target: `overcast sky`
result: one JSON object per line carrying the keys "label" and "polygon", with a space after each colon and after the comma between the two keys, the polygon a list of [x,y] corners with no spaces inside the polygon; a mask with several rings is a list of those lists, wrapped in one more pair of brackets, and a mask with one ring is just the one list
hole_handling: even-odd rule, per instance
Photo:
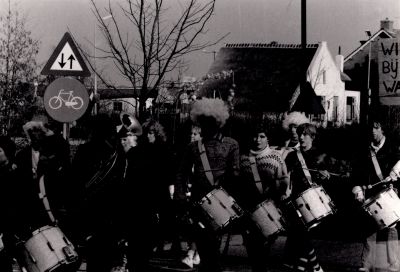
{"label": "overcast sky", "polygon": [[[277,41],[281,43],[301,43],[300,8],[301,0],[217,0],[215,15],[208,25],[209,31],[204,38],[212,40],[226,33],[231,34],[222,42],[208,51],[216,51],[226,43],[253,43]],[[379,30],[381,20],[387,18],[394,20],[394,28],[400,28],[400,0],[307,0],[307,42],[312,43],[326,40],[333,55],[337,54],[339,44],[342,49],[342,53],[345,57],[359,45],[359,41],[366,38],[365,30],[369,30],[373,33]],[[77,40],[83,43],[94,38],[94,19],[91,12],[89,0],[11,0],[11,4],[16,4],[27,14],[34,37],[41,41],[39,56],[39,62],[45,63],[65,32],[69,29]],[[199,77],[205,75],[213,59],[213,54],[199,52],[187,57],[186,60],[190,62],[190,66],[186,74]],[[6,12],[8,5],[8,0],[0,0],[0,12]],[[177,1],[185,2],[185,0],[165,0],[166,5],[176,5]],[[97,37],[97,43],[102,43],[101,38]],[[100,4],[105,0],[95,0]],[[124,1],[126,0],[111,0],[113,2]]]}

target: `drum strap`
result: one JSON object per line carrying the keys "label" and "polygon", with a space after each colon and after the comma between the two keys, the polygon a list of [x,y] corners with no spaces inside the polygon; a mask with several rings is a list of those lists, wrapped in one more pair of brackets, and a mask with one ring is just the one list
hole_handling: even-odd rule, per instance
{"label": "drum strap", "polygon": [[257,187],[257,188],[262,195],[263,192],[263,188],[261,180],[257,167],[256,160],[254,156],[250,154],[249,157],[250,164],[254,180]]}
{"label": "drum strap", "polygon": [[370,149],[371,157],[374,168],[376,173],[380,180],[383,180],[384,179],[382,173],[382,172],[377,159],[376,156],[376,152],[374,150]]}
{"label": "drum strap", "polygon": [[302,168],[304,174],[308,181],[311,186],[312,184],[312,178],[310,173],[306,164],[303,156],[300,150],[298,149],[296,153]]}
{"label": "drum strap", "polygon": [[39,180],[39,187],[40,191],[39,193],[39,197],[42,201],[44,205],[45,209],[48,214],[49,218],[50,218],[51,222],[56,223],[56,220],[50,208],[50,205],[46,194],[44,180],[44,175],[42,175]]}
{"label": "drum strap", "polygon": [[198,141],[198,146],[200,154],[200,156],[203,166],[205,173],[205,174],[207,178],[213,187],[215,184],[214,179],[211,168],[209,163],[204,145],[201,141]]}

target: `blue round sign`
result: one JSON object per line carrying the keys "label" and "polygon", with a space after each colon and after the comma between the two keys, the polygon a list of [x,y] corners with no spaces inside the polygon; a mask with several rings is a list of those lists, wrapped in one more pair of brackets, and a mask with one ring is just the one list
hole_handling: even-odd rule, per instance
{"label": "blue round sign", "polygon": [[44,94],[44,102],[45,108],[48,114],[54,119],[60,122],[65,122],[65,123],[74,121],[78,119],[85,113],[89,103],[89,96],[87,91],[85,87],[82,83],[75,79],[71,78],[59,78],[52,82],[47,88]]}

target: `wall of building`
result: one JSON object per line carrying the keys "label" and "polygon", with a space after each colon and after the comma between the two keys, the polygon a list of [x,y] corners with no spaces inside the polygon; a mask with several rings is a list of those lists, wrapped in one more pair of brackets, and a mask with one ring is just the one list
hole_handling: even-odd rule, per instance
{"label": "wall of building", "polygon": [[[101,100],[100,103],[100,110],[105,112],[122,111],[128,112],[134,114],[136,109],[136,100],[133,98],[116,98],[118,99],[113,99]],[[116,107],[119,103],[121,106],[121,108]]]}
{"label": "wall of building", "polygon": [[333,122],[336,125],[341,125],[345,123],[346,118],[345,114],[346,108],[345,84],[341,79],[340,71],[325,42],[322,41],[308,69],[308,78],[316,94],[322,98],[323,107],[326,111],[325,118],[322,125],[326,126],[329,122]]}

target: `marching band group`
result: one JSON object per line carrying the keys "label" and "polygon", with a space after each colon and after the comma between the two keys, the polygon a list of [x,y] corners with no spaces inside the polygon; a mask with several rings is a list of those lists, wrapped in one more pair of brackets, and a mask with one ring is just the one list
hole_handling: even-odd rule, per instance
{"label": "marching band group", "polygon": [[[199,271],[208,272],[222,271],[220,260],[221,235],[234,229],[242,235],[253,272],[266,271],[270,247],[279,235],[284,233],[287,237],[285,248],[284,266],[291,271],[322,272],[309,232],[338,210],[324,187],[324,182],[338,174],[328,171],[329,157],[314,144],[317,134],[317,128],[301,113],[293,112],[286,115],[282,125],[290,136],[282,147],[276,148],[269,145],[268,139],[271,132],[261,123],[249,131],[251,142],[248,148],[241,148],[235,139],[223,135],[222,129],[229,117],[229,111],[223,100],[203,98],[192,103],[190,115],[193,122],[192,139],[175,163],[172,153],[167,147],[165,133],[159,122],[149,121],[141,125],[131,114],[121,113],[118,129],[107,116],[97,115],[90,123],[88,141],[78,147],[71,164],[69,146],[61,136],[53,132],[45,116],[35,116],[23,126],[30,144],[15,155],[15,144],[5,136],[0,137],[0,215],[0,271],[11,272],[14,258],[27,272],[76,271],[84,254],[88,272],[110,272],[118,266],[124,266],[130,272],[151,272],[150,261],[155,249],[163,247],[162,239],[174,239],[177,228],[173,220],[177,210],[186,223],[180,230],[189,247],[182,261],[187,266],[199,265]],[[400,271],[400,252],[396,225],[400,218],[400,200],[397,194],[396,184],[400,169],[400,149],[386,137],[383,123],[373,121],[370,144],[356,161],[351,175],[347,177],[352,184],[354,202],[368,222],[361,231],[365,239],[360,271]]]}

